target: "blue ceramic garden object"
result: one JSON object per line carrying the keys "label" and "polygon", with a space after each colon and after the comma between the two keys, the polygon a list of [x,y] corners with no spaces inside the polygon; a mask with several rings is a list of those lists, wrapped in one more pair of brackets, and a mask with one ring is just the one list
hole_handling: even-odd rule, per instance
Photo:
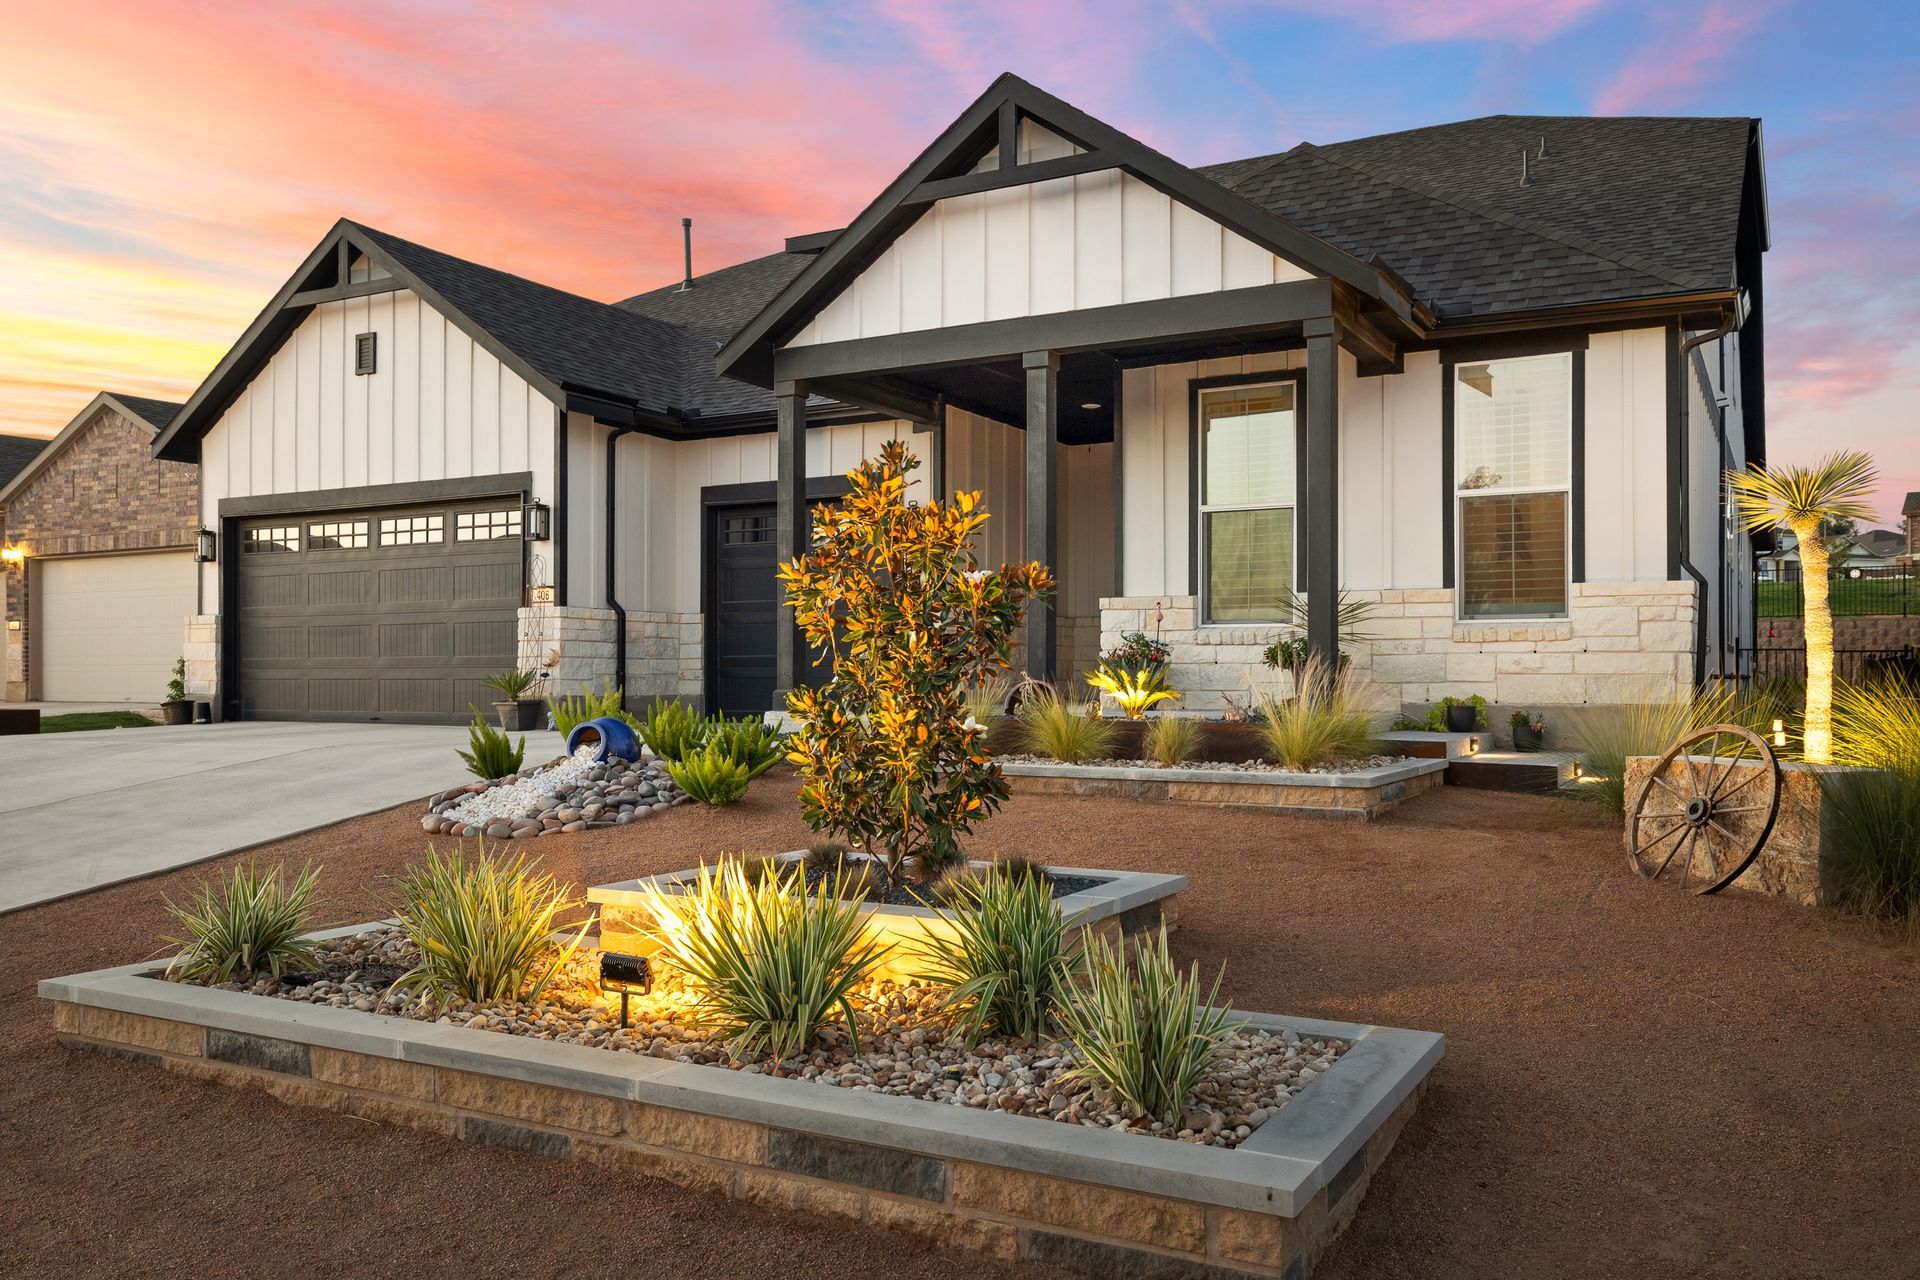
{"label": "blue ceramic garden object", "polygon": [[603,717],[577,725],[568,736],[566,744],[568,756],[573,755],[581,746],[598,744],[592,759],[596,762],[604,761],[610,757],[631,761],[638,759],[640,752],[640,743],[632,728],[624,721],[616,717]]}

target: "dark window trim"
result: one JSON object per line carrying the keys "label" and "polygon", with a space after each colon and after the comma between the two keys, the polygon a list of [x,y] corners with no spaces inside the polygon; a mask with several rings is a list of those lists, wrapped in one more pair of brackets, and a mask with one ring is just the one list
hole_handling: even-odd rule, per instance
{"label": "dark window trim", "polygon": [[262,516],[303,515],[343,510],[493,498],[516,498],[523,502],[532,489],[533,477],[529,471],[480,477],[473,477],[226,498],[219,500],[217,514],[222,518],[248,519]]}
{"label": "dark window trim", "polygon": [[[717,675],[714,662],[716,647],[715,575],[717,567],[713,553],[716,514],[730,507],[773,504],[777,502],[777,481],[763,481],[701,487],[700,496],[699,538],[700,558],[700,609],[702,621],[702,711],[717,709]],[[806,498],[809,504],[845,497],[852,489],[851,482],[843,475],[807,477]]]}
{"label": "dark window trim", "polygon": [[[1587,351],[1591,330],[1568,332],[1522,333],[1465,339],[1437,346],[1442,361],[1458,364],[1541,355]],[[1643,323],[1631,327],[1650,327]]]}
{"label": "dark window trim", "polygon": [[1189,532],[1189,589],[1195,600],[1197,624],[1201,626],[1262,625],[1282,625],[1281,621],[1214,623],[1208,616],[1201,567],[1201,499],[1200,399],[1203,392],[1242,386],[1270,385],[1281,382],[1294,382],[1296,423],[1295,448],[1296,479],[1294,552],[1295,560],[1294,591],[1304,591],[1307,568],[1303,519],[1309,497],[1303,490],[1306,468],[1307,413],[1305,368],[1254,374],[1217,375],[1188,380],[1189,431],[1189,475],[1188,498]]}
{"label": "dark window trim", "polygon": [[[1568,485],[1569,555],[1569,582],[1568,617],[1572,613],[1571,585],[1586,582],[1585,550],[1586,478],[1585,440],[1586,436],[1586,342],[1583,334],[1576,346],[1557,345],[1538,350],[1522,350],[1493,355],[1469,346],[1442,352],[1441,448],[1443,587],[1455,592],[1454,619],[1462,622],[1457,593],[1455,550],[1458,495],[1455,474],[1455,372],[1458,365],[1538,355],[1570,354],[1570,472]],[[1500,621],[1496,619],[1473,619],[1475,623]]]}

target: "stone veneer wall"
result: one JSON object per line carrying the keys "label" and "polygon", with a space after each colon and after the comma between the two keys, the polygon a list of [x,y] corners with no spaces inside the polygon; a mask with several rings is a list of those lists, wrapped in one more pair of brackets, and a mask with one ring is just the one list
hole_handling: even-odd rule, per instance
{"label": "stone veneer wall", "polygon": [[1367,1187],[1427,1089],[1423,1078],[1334,1176],[1292,1218],[952,1158],[514,1079],[60,1001],[54,1004],[54,1029],[61,1044],[169,1070],[186,1078],[261,1091],[282,1102],[331,1110],[373,1123],[665,1180],[706,1193],[910,1235],[940,1247],[1059,1266],[1091,1277],[1251,1276],[1303,1280],[1355,1213]]}
{"label": "stone veneer wall", "polygon": [[[1574,583],[1569,619],[1543,622],[1457,622],[1454,593],[1444,588],[1352,592],[1375,605],[1365,629],[1373,639],[1351,646],[1355,671],[1380,689],[1384,711],[1479,693],[1493,708],[1520,709],[1637,702],[1691,683],[1695,588],[1691,582]],[[1262,650],[1291,629],[1275,624],[1197,625],[1195,596],[1103,598],[1101,646],[1112,646],[1126,630],[1157,635],[1172,652],[1170,683],[1183,694],[1178,708],[1185,713],[1213,714],[1248,705],[1260,692],[1285,693],[1285,678],[1262,665]],[[1489,710],[1489,726],[1497,735],[1504,730],[1505,717]]]}
{"label": "stone veneer wall", "polygon": [[191,615],[187,620],[182,656],[186,659],[186,686],[188,699],[212,702],[217,715],[218,701],[215,696],[219,677],[220,635],[220,615]]}
{"label": "stone veneer wall", "polygon": [[[615,674],[615,615],[608,609],[539,605],[519,609],[519,662],[522,668],[547,672],[547,697],[559,697],[603,687]],[[700,705],[704,695],[704,636],[702,615],[629,610],[626,619],[627,647],[626,701],[631,708],[658,696],[680,698]]]}
{"label": "stone veneer wall", "polygon": [[[114,553],[193,547],[197,523],[198,473],[194,465],[151,459],[153,430],[105,407],[10,500],[5,514],[7,541],[26,545],[32,557]],[[19,630],[5,630],[5,698],[14,701],[27,699],[32,677],[28,577],[34,570],[30,559],[26,572],[0,572],[5,618],[21,622]]]}
{"label": "stone veneer wall", "polygon": [[[1773,828],[1755,860],[1728,888],[1782,897],[1802,906],[1818,905],[1825,900],[1823,865],[1830,838],[1819,775],[1832,768],[1782,760],[1779,805]],[[1630,757],[1626,767],[1626,792],[1630,806],[1646,782],[1658,757]],[[1747,776],[1756,772],[1760,766],[1735,764],[1729,768],[1724,788],[1729,791],[1746,784]],[[1685,786],[1686,768],[1679,760],[1669,767],[1670,779]],[[1623,826],[1623,845],[1631,852],[1633,835],[1631,822]],[[1705,766],[1695,764],[1695,773]]]}
{"label": "stone veneer wall", "polygon": [[629,705],[639,706],[656,697],[677,698],[701,706],[705,695],[704,648],[704,614],[629,610],[627,614],[627,690]]}
{"label": "stone veneer wall", "polygon": [[[1834,618],[1834,645],[1837,650],[1878,650],[1920,646],[1920,616],[1853,616]],[[1762,618],[1756,622],[1756,645],[1762,649],[1804,650],[1804,625],[1802,617]]]}

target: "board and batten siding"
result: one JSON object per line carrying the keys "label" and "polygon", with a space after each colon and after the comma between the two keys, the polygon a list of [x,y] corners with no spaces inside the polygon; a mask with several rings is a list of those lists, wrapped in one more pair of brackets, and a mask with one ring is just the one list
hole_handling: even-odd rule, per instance
{"label": "board and batten siding", "polygon": [[[1440,587],[1444,583],[1441,421],[1444,387],[1439,353],[1409,352],[1402,373],[1360,378],[1351,356],[1342,352],[1340,400],[1341,585],[1355,591]],[[1655,329],[1591,334],[1586,359],[1586,579],[1591,582],[1665,580],[1667,519],[1664,330]],[[1191,384],[1196,378],[1247,377],[1304,367],[1305,353],[1294,351],[1129,369],[1123,373],[1121,479],[1126,524],[1122,596],[1191,595]]]}
{"label": "board and batten siding", "polygon": [[[416,294],[403,290],[318,305],[290,335],[206,434],[201,445],[201,519],[217,529],[220,499],[526,472],[533,473],[535,496],[552,503],[554,407],[551,401]],[[377,333],[376,373],[356,376],[352,356],[356,335]],[[206,565],[202,574],[206,610],[216,612],[220,578],[215,565]]]}
{"label": "board and batten siding", "polygon": [[[1309,279],[1311,274],[1120,170],[1110,170],[939,200],[826,306],[787,345],[802,346]],[[1029,158],[1048,158],[1043,148],[1034,148]]]}

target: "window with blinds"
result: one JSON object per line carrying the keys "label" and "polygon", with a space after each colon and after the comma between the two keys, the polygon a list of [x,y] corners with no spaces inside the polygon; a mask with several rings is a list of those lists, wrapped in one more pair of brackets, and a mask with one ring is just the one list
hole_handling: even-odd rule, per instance
{"label": "window with blinds", "polygon": [[1564,353],[1460,365],[1455,370],[1454,430],[1459,613],[1463,619],[1556,618],[1567,616],[1569,587],[1569,527],[1572,420],[1572,356]]}
{"label": "window with blinds", "polygon": [[1200,516],[1199,521],[1203,616],[1207,622],[1287,621],[1293,575],[1295,535],[1297,395],[1295,383],[1287,383],[1203,391],[1200,397]]}

